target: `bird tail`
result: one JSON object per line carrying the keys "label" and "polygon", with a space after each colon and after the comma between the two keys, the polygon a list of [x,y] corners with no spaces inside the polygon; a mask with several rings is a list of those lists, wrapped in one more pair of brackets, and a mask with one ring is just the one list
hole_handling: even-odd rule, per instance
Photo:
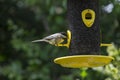
{"label": "bird tail", "polygon": [[31,42],[47,42],[43,39],[39,39],[41,40],[35,40]]}

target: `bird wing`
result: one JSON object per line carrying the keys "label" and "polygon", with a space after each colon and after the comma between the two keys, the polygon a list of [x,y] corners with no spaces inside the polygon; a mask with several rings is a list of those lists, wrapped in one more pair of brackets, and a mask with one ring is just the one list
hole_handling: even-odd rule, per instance
{"label": "bird wing", "polygon": [[60,33],[56,33],[54,34],[53,34],[44,38],[44,39],[51,40],[49,39],[54,39],[59,37],[64,38],[68,38]]}

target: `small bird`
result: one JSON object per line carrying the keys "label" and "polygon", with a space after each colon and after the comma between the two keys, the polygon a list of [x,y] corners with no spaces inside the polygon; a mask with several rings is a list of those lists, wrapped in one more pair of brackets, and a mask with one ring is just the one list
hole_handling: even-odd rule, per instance
{"label": "small bird", "polygon": [[52,45],[53,45],[57,46],[63,42],[64,42],[65,39],[67,39],[67,33],[63,32],[59,32],[61,33],[56,33],[49,36],[43,38],[43,39],[31,41],[34,42],[46,42]]}

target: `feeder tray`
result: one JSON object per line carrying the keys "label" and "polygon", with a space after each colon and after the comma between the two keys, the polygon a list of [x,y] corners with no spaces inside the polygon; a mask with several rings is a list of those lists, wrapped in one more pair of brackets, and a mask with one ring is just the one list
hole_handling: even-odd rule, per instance
{"label": "feeder tray", "polygon": [[73,56],[69,56],[57,58],[53,61],[57,64],[59,64],[64,67],[73,68],[89,67],[97,67],[106,65],[110,63],[114,58],[113,58],[109,56],[94,55],[77,55]]}

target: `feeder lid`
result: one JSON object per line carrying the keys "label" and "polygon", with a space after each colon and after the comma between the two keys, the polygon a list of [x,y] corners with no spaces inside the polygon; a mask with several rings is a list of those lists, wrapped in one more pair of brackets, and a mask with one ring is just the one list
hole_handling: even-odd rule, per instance
{"label": "feeder lid", "polygon": [[57,58],[53,61],[57,64],[59,64],[64,67],[73,68],[89,67],[96,67],[103,66],[109,64],[113,59],[114,61],[114,58],[109,56],[94,55],[77,55],[73,56],[68,56]]}

